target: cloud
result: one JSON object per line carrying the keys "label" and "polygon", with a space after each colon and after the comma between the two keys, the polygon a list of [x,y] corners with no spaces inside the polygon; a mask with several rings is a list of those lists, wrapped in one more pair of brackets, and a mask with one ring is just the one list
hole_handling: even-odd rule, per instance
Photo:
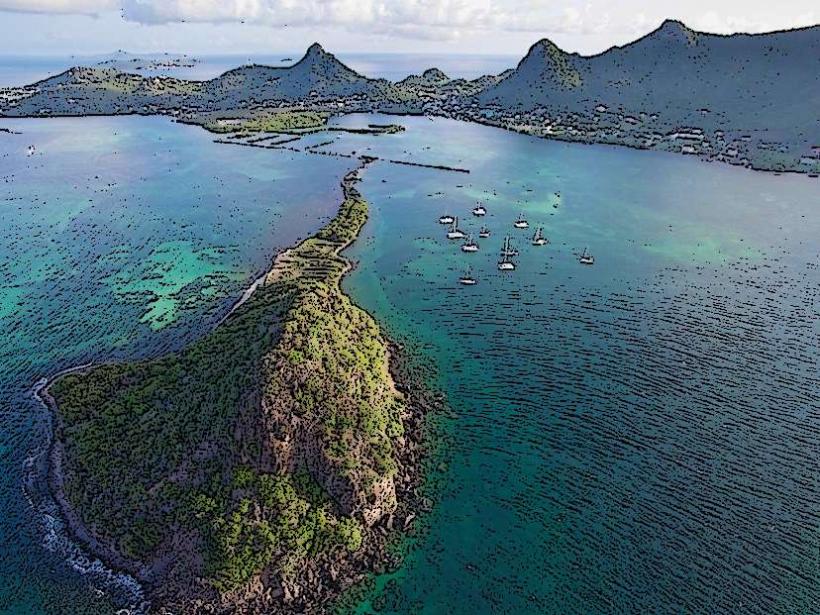
{"label": "cloud", "polygon": [[96,15],[108,11],[118,9],[120,5],[119,0],[0,0],[0,10],[19,12],[36,13],[79,14]]}
{"label": "cloud", "polygon": [[770,31],[774,29],[784,29],[811,26],[818,23],[818,17],[811,11],[791,16],[787,15],[781,16],[774,25],[771,19],[758,17],[750,18],[744,15],[739,16],[723,15],[713,10],[709,10],[701,14],[698,18],[694,19],[690,25],[696,29],[722,34],[730,34],[738,32],[751,33],[757,33]]}
{"label": "cloud", "polygon": [[578,8],[569,7],[557,12],[549,12],[536,0],[133,0],[0,0],[0,9],[26,12],[98,14],[105,11],[119,10],[126,21],[152,25],[176,23],[245,23],[273,27],[333,27],[354,31],[401,36],[405,38],[449,40],[458,38],[464,32],[495,30],[526,32],[569,32],[580,33],[601,29],[602,22],[589,5]]}
{"label": "cloud", "polygon": [[180,23],[243,23],[276,28],[289,27],[333,29],[359,34],[376,34],[423,40],[454,40],[466,35],[477,37],[501,33],[531,33],[538,36],[569,35],[591,35],[600,37],[614,33],[642,34],[657,26],[666,17],[679,18],[696,29],[724,33],[739,31],[754,32],[815,23],[814,0],[790,0],[788,11],[764,6],[750,9],[744,0],[727,0],[720,6],[712,0],[689,0],[684,4],[662,0],[648,6],[644,0],[625,0],[615,5],[607,0],[566,0],[558,6],[539,0],[0,0],[0,9],[24,12],[99,14],[108,11],[119,11],[126,22],[153,25]]}

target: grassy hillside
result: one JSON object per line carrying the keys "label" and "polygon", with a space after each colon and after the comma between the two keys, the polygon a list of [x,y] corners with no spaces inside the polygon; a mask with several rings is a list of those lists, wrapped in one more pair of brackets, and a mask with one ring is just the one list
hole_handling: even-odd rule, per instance
{"label": "grassy hillside", "polygon": [[300,572],[318,562],[341,558],[362,548],[369,526],[396,506],[393,482],[404,404],[389,375],[387,347],[374,320],[342,294],[338,283],[349,265],[338,253],[355,238],[367,218],[367,205],[355,189],[352,175],[345,179],[345,199],[336,217],[316,235],[278,257],[273,268],[251,297],[212,333],[180,353],[141,363],[103,366],[59,379],[50,388],[58,413],[58,439],[63,447],[62,474],[65,495],[89,532],[106,547],[137,563],[133,568],[170,603],[191,605],[194,598],[215,603],[261,574],[270,586],[295,587]]}

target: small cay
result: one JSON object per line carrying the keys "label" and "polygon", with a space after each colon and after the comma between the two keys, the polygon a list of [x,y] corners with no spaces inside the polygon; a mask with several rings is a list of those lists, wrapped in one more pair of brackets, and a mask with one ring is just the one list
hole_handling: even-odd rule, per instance
{"label": "small cay", "polygon": [[419,479],[421,405],[398,390],[393,375],[401,373],[376,322],[341,291],[340,281],[351,265],[339,253],[357,237],[367,218],[368,205],[356,188],[359,171],[371,161],[363,158],[361,167],[343,178],[344,200],[335,218],[309,239],[279,255],[266,277],[220,326],[184,351],[148,361],[98,366],[58,377],[43,394],[56,416],[50,483],[75,536],[106,563],[128,571],[144,584],[158,613],[163,608],[175,613],[247,613],[322,612],[331,600],[370,571],[385,568],[388,528],[408,526],[413,516],[411,498]]}

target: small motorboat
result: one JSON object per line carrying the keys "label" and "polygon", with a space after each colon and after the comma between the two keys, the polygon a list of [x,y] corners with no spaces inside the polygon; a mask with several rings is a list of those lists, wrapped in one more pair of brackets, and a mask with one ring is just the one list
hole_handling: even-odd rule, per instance
{"label": "small motorboat", "polygon": [[452,221],[450,229],[447,234],[447,238],[451,240],[459,239],[463,239],[467,236],[458,228],[458,219],[456,216]]}
{"label": "small motorboat", "polygon": [[439,224],[448,224],[446,225],[452,224],[455,220],[453,216],[447,215],[443,215],[438,219]]}
{"label": "small motorboat", "polygon": [[462,244],[461,249],[463,252],[472,253],[479,251],[479,246],[473,241],[472,236],[469,236],[466,241]]}
{"label": "small motorboat", "polygon": [[479,232],[479,238],[489,238],[491,234],[490,230],[483,226],[482,227]]}
{"label": "small motorboat", "polygon": [[517,229],[525,229],[529,227],[528,221],[524,217],[522,212],[514,223],[513,226]]}
{"label": "small motorboat", "polygon": [[541,246],[545,245],[549,242],[547,238],[543,236],[543,228],[539,227],[536,232],[532,239],[532,245],[537,246]]}
{"label": "small motorboat", "polygon": [[586,247],[579,259],[579,263],[585,265],[594,265],[594,258],[590,253],[589,255],[588,251]]}
{"label": "small motorboat", "polygon": [[475,216],[480,217],[485,216],[487,212],[485,207],[483,205],[479,204],[474,208],[473,207],[472,214]]}

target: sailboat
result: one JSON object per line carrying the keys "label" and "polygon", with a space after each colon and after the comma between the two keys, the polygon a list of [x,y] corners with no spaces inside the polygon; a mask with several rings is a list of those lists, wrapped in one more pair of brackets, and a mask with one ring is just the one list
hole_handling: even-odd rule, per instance
{"label": "sailboat", "polygon": [[510,242],[510,238],[508,235],[505,239],[504,246],[502,250],[502,257],[498,264],[498,269],[501,271],[511,271],[515,269],[515,265],[510,259],[511,251]]}
{"label": "sailboat", "polygon": [[472,214],[475,216],[482,217],[480,216],[485,216],[487,212],[485,207],[479,203],[474,209],[473,207]]}
{"label": "sailboat", "polygon": [[501,250],[500,255],[510,257],[517,256],[519,253],[517,249],[511,247],[508,236],[505,240],[504,246]]}
{"label": "sailboat", "polygon": [[452,224],[454,221],[454,217],[450,215],[446,214],[440,217],[438,221],[439,221],[439,224]]}
{"label": "sailboat", "polygon": [[525,229],[529,227],[529,225],[526,219],[524,218],[523,213],[521,213],[516,221],[515,221],[513,226],[517,229]]}
{"label": "sailboat", "polygon": [[479,238],[489,238],[491,233],[489,229],[484,226],[482,226],[479,232]]}
{"label": "sailboat", "polygon": [[471,234],[463,244],[462,243],[461,250],[464,252],[472,253],[479,251],[479,246],[473,240]]}
{"label": "sailboat", "polygon": [[473,277],[471,269],[467,269],[469,270],[459,278],[460,284],[467,286],[471,286],[476,285],[477,282],[475,278]]}
{"label": "sailboat", "polygon": [[452,240],[465,238],[465,234],[458,228],[458,217],[455,217],[452,222],[450,230],[447,234],[447,238]]}
{"label": "sailboat", "polygon": [[594,257],[588,253],[586,246],[583,252],[579,259],[579,263],[585,265],[594,265]]}
{"label": "sailboat", "polygon": [[541,246],[545,245],[549,242],[547,238],[543,236],[543,228],[539,227],[536,232],[532,239],[532,245],[537,246]]}

